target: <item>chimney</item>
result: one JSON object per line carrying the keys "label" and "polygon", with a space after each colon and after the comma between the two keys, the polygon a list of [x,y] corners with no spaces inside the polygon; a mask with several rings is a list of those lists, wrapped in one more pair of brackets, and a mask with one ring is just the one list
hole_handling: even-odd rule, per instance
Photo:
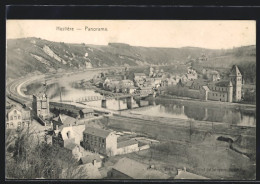
{"label": "chimney", "polygon": [[153,164],[151,165],[149,165],[149,169],[154,169],[155,167]]}
{"label": "chimney", "polygon": [[96,159],[95,158],[92,162],[94,167],[96,164]]}
{"label": "chimney", "polygon": [[184,170],[185,173],[186,171],[186,167],[185,166],[183,170]]}

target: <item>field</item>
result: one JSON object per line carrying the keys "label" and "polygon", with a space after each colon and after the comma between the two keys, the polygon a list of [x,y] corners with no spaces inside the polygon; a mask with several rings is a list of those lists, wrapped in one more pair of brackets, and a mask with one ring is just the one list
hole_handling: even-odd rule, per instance
{"label": "field", "polygon": [[[215,179],[255,179],[255,137],[225,135],[217,134],[212,131],[205,131],[195,130],[191,131],[188,129],[157,125],[149,125],[129,119],[124,121],[112,116],[107,125],[111,129],[131,131],[137,132],[147,137],[154,138],[160,141],[161,144],[151,145],[151,149],[125,155],[125,156],[144,163],[155,165],[156,169],[160,170],[172,176],[176,175],[178,169],[186,167],[188,171],[210,178]],[[249,157],[230,148],[231,143],[217,140],[221,136],[229,137],[234,141],[233,145],[246,150],[254,154]],[[110,165],[120,158],[120,156],[114,157],[105,164]],[[244,133],[255,135],[249,130],[244,130]]]}

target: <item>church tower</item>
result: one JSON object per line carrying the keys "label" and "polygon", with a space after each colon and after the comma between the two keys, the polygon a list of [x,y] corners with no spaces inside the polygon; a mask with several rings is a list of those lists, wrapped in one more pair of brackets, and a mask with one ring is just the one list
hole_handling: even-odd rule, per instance
{"label": "church tower", "polygon": [[230,77],[233,87],[233,100],[234,102],[238,102],[241,101],[242,87],[242,75],[237,66],[235,65],[234,64],[231,70]]}

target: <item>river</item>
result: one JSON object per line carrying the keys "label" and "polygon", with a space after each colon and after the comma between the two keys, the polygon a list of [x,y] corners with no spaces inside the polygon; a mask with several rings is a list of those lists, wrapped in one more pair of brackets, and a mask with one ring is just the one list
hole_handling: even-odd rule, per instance
{"label": "river", "polygon": [[[140,114],[152,116],[167,117],[182,119],[189,119],[202,121],[219,122],[224,122],[226,123],[244,126],[256,126],[256,114],[255,109],[248,110],[232,108],[215,107],[207,106],[201,106],[195,103],[187,104],[182,103],[177,100],[173,101],[157,100],[153,100],[149,102],[152,104],[149,108],[134,109],[133,112]],[[60,78],[56,79],[57,81],[52,87],[47,90],[52,100],[60,100],[60,96],[64,100],[74,100],[88,96],[102,96],[93,90],[87,89],[76,89],[72,87],[72,82],[83,80],[89,80],[97,73],[93,71],[89,71],[88,73],[81,73],[70,75],[63,76]],[[127,109],[126,101],[125,99],[119,100],[110,99],[112,100],[107,100],[107,108],[113,110],[123,110]],[[101,100],[97,100],[99,101],[86,102],[89,106],[101,107]],[[133,103],[134,108],[138,106],[135,100]],[[60,89],[61,93],[60,91],[56,89]]]}

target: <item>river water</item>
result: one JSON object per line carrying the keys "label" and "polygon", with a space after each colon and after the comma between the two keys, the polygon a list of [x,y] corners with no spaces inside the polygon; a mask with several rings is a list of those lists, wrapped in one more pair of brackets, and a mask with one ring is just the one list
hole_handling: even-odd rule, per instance
{"label": "river water", "polygon": [[[222,122],[244,126],[256,126],[256,114],[255,109],[246,110],[242,109],[202,106],[193,103],[189,104],[184,104],[180,102],[176,101],[155,100],[150,102],[151,106],[147,108],[135,109],[133,113],[152,116],[167,117],[183,119],[189,119],[203,121],[218,122]],[[75,76],[65,76],[60,79],[53,87],[49,89],[49,93],[54,90],[51,95],[52,100],[60,100],[60,96],[64,100],[70,100],[74,101],[80,98],[84,98],[88,96],[102,96],[93,90],[85,89],[76,89],[72,87],[71,82],[76,80],[88,80],[94,75],[93,71],[92,73],[84,74],[79,74]],[[113,110],[123,110],[127,109],[126,101],[125,99],[119,100],[110,99],[112,100],[107,100],[107,108]],[[99,101],[86,102],[89,106],[101,107],[101,100],[97,100]],[[135,107],[139,107],[134,100],[133,105]],[[61,92],[56,89],[59,88]]]}

